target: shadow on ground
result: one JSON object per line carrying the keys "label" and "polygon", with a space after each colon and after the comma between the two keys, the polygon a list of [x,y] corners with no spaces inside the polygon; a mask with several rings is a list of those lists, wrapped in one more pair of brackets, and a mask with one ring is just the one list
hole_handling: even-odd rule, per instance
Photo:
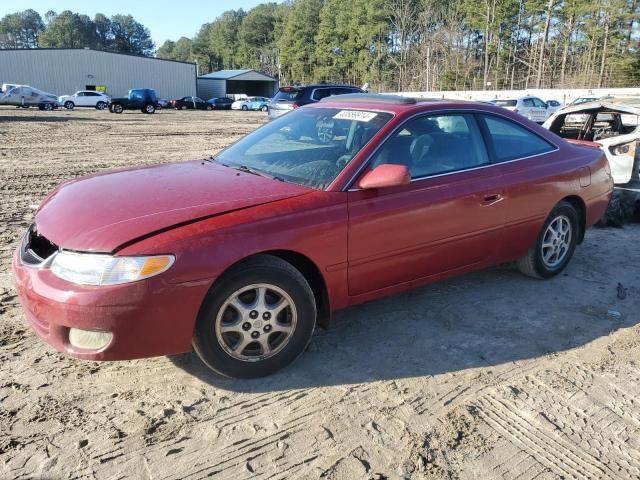
{"label": "shadow on ground", "polygon": [[92,122],[103,121],[103,119],[99,119],[75,116],[64,116],[52,115],[46,112],[41,112],[35,113],[31,116],[23,116],[25,115],[10,117],[12,116],[0,116],[0,123],[17,122],[33,122],[37,123],[48,122],[63,122],[86,121]]}
{"label": "shadow on ground", "polygon": [[[342,311],[336,314],[335,326],[328,331],[318,330],[303,356],[290,367],[273,376],[257,380],[237,380],[222,378],[209,370],[194,353],[170,358],[175,365],[211,385],[222,389],[245,392],[272,391],[368,382],[440,374],[478,367],[486,367],[533,358],[578,347],[621,328],[632,326],[638,319],[639,302],[633,299],[616,306],[615,284],[609,284],[583,272],[574,265],[563,275],[547,281],[540,281],[524,278],[511,267],[501,267],[469,275]],[[619,311],[620,317],[608,310]]]}

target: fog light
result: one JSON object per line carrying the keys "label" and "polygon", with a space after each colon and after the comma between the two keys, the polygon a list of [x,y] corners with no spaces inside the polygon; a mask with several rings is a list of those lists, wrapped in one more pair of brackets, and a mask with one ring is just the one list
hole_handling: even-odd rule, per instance
{"label": "fog light", "polygon": [[72,346],[76,348],[92,350],[100,350],[106,347],[111,341],[114,335],[110,332],[103,332],[83,330],[74,328],[71,328],[69,332],[69,341]]}

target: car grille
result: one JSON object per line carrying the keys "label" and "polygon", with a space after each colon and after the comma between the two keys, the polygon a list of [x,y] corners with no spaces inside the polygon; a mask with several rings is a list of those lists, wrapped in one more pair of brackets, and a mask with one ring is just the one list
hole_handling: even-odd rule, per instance
{"label": "car grille", "polygon": [[26,265],[35,266],[39,266],[46,262],[48,259],[58,251],[58,246],[47,239],[38,232],[34,223],[27,231],[22,242],[20,256],[22,262]]}

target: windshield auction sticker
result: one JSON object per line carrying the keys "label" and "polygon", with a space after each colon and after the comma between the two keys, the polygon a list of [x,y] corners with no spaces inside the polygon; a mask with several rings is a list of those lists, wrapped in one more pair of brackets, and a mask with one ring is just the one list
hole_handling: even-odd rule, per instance
{"label": "windshield auction sticker", "polygon": [[363,122],[369,122],[374,119],[377,115],[377,113],[364,111],[358,111],[342,110],[332,117],[334,119],[345,120],[349,120]]}

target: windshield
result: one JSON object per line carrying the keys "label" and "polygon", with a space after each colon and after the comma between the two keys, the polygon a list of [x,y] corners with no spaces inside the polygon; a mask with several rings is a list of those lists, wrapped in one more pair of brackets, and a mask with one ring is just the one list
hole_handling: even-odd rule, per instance
{"label": "windshield", "polygon": [[214,161],[233,168],[248,169],[260,174],[281,180],[318,189],[325,189],[353,158],[393,116],[389,113],[331,108],[302,108],[285,115],[258,129],[216,156]]}
{"label": "windshield", "polygon": [[587,97],[583,97],[575,100],[570,104],[572,105],[576,105],[584,103],[588,103],[597,100],[596,98]]}

